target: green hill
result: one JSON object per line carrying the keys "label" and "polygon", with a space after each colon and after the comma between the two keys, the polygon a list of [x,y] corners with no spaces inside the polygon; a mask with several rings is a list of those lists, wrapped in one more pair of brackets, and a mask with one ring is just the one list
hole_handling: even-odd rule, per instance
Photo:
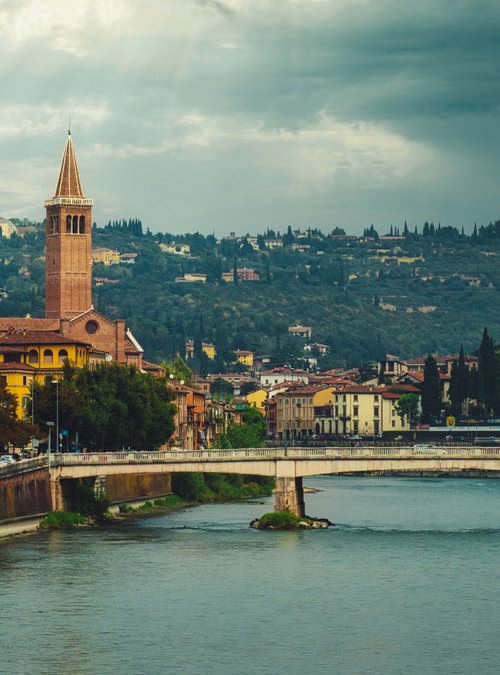
{"label": "green hill", "polygon": [[[323,366],[344,365],[355,366],[388,352],[404,357],[432,352],[456,352],[462,341],[466,351],[477,348],[485,324],[494,338],[500,335],[500,225],[496,223],[465,237],[453,228],[424,227],[425,235],[406,232],[404,237],[380,238],[372,231],[375,238],[349,238],[312,231],[293,233],[290,229],[282,238],[270,231],[256,240],[229,238],[218,241],[212,236],[143,233],[135,220],[132,227],[124,222],[93,229],[93,247],[104,246],[138,254],[134,263],[111,266],[94,265],[95,307],[115,318],[125,318],[143,347],[147,359],[158,361],[183,351],[184,340],[193,337],[216,343],[219,354],[228,358],[231,350],[241,348],[291,359],[303,345],[301,338],[288,338],[288,327],[297,323],[313,327],[312,341],[330,345],[331,355],[323,359]],[[44,240],[43,226],[39,225],[36,232],[0,240],[0,288],[0,314],[4,316],[43,316],[44,268],[43,254]],[[260,281],[222,282],[221,272],[233,272],[234,268],[252,268],[260,274]],[[158,244],[176,242],[189,243],[190,256],[164,253]],[[175,279],[191,273],[206,273],[206,283],[178,283]],[[264,240],[281,238],[285,246],[269,249]]]}

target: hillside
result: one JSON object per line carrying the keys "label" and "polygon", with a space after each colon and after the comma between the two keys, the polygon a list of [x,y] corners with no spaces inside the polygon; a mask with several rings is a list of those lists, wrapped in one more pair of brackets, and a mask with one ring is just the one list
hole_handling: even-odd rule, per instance
{"label": "hillside", "polygon": [[[145,350],[147,359],[159,361],[183,350],[185,339],[196,337],[215,343],[219,353],[228,357],[230,349],[247,349],[291,360],[304,345],[300,338],[288,338],[288,327],[297,323],[312,327],[312,341],[327,344],[332,352],[322,360],[321,366],[345,365],[355,366],[388,352],[407,357],[428,352],[456,352],[462,341],[466,350],[476,350],[485,324],[495,339],[500,335],[500,243],[498,223],[465,236],[452,228],[427,228],[426,235],[406,232],[404,236],[350,238],[337,231],[331,236],[315,231],[279,235],[271,231],[260,237],[214,239],[197,234],[181,236],[141,234],[141,228],[118,224],[93,229],[93,246],[138,254],[134,264],[94,265],[94,306],[114,318],[125,318]],[[0,315],[44,315],[44,231],[40,224],[20,236],[0,240],[0,288]],[[221,272],[233,273],[235,267],[254,269],[260,276],[260,281],[221,281]],[[160,250],[173,242],[190,245],[190,253],[171,253]],[[188,281],[191,273],[206,274],[206,283]]]}

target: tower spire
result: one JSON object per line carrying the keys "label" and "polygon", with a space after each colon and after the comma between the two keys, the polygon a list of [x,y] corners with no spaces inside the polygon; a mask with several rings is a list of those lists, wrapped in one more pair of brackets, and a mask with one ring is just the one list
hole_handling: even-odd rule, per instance
{"label": "tower spire", "polygon": [[74,147],[72,139],[70,126],[68,126],[68,135],[62,158],[60,170],[55,192],[54,197],[69,197],[84,198],[84,194],[80,180]]}

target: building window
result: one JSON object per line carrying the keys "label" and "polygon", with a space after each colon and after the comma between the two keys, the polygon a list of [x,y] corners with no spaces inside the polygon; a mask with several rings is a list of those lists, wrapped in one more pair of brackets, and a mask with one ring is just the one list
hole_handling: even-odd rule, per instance
{"label": "building window", "polygon": [[358,406],[354,406],[353,409],[353,414],[356,418],[358,416],[359,408]]}
{"label": "building window", "polygon": [[97,332],[99,328],[99,324],[94,320],[90,320],[86,322],[85,328],[86,332],[90,334],[94,334]]}
{"label": "building window", "polygon": [[378,417],[379,415],[379,407],[374,407],[374,417]]}
{"label": "building window", "polygon": [[43,353],[43,360],[44,364],[52,364],[53,362],[53,354],[52,350],[48,349],[45,349]]}
{"label": "building window", "polygon": [[36,350],[33,349],[29,351],[28,356],[28,363],[35,363],[37,364],[39,360],[38,353]]}
{"label": "building window", "polygon": [[62,363],[63,363],[68,360],[68,354],[67,350],[63,349],[62,349],[60,350],[59,351],[59,362]]}
{"label": "building window", "polygon": [[392,420],[392,426],[393,428],[397,425],[396,424],[395,420]]}
{"label": "building window", "polygon": [[78,232],[78,216],[73,216],[72,230],[74,234],[77,234]]}
{"label": "building window", "polygon": [[85,232],[85,216],[81,215],[79,221],[79,232],[80,234],[84,234]]}
{"label": "building window", "polygon": [[379,433],[379,421],[374,421],[374,432],[377,436]]}
{"label": "building window", "polygon": [[377,395],[374,396],[374,401],[378,403],[379,401],[379,396]]}
{"label": "building window", "polygon": [[26,386],[27,384],[27,377],[25,376],[23,376],[23,386]]}
{"label": "building window", "polygon": [[359,425],[358,421],[354,421],[353,424],[353,431],[356,435],[358,433],[359,429]]}
{"label": "building window", "polygon": [[69,214],[66,218],[66,232],[67,234],[71,233],[72,222],[72,218]]}
{"label": "building window", "polygon": [[358,396],[356,393],[353,397],[354,402],[358,402]]}

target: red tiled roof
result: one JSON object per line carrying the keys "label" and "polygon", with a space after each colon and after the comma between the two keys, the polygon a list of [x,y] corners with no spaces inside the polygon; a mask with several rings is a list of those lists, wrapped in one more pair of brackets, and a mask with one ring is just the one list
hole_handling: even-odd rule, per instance
{"label": "red tiled roof", "polygon": [[19,363],[0,363],[0,370],[7,371],[23,371],[32,372],[36,370],[34,367],[27,364]]}
{"label": "red tiled roof", "polygon": [[0,335],[0,344],[17,345],[56,344],[76,344],[90,346],[90,344],[86,342],[68,337],[52,331],[21,331],[17,332],[11,332]]}
{"label": "red tiled roof", "polygon": [[0,332],[5,332],[11,330],[17,331],[21,330],[34,331],[58,331],[60,328],[60,319],[35,318],[27,317],[26,318],[12,317],[0,317]]}
{"label": "red tiled roof", "polygon": [[146,361],[143,358],[141,366],[143,370],[148,371],[158,372],[159,371],[165,372],[165,370],[162,366]]}

